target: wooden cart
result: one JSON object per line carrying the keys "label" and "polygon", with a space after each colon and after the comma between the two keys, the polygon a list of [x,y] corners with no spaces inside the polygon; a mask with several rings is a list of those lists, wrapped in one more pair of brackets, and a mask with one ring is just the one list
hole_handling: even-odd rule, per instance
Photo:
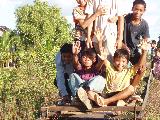
{"label": "wooden cart", "polygon": [[[125,119],[140,120],[144,115],[144,111],[147,101],[149,93],[149,89],[150,83],[153,77],[152,74],[152,72],[150,72],[149,76],[144,78],[143,80],[147,83],[145,86],[145,88],[141,96],[143,99],[143,103],[139,104],[136,104],[132,106],[116,106],[98,107],[94,107],[90,110],[86,110],[86,109],[83,105],[75,106],[68,105],[62,106],[58,106],[54,105],[50,106],[41,107],[41,120],[79,120],[113,120]],[[112,113],[116,111],[120,111],[127,112],[129,111],[132,114],[125,114],[115,115]]]}

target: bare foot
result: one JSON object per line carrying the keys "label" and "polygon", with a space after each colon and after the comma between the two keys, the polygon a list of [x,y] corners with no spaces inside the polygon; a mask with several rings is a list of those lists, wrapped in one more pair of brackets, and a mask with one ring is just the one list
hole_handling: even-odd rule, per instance
{"label": "bare foot", "polygon": [[[117,102],[117,106],[125,106],[127,104],[123,101],[125,100],[118,100]],[[122,114],[122,111],[116,111],[114,112],[118,115]]]}
{"label": "bare foot", "polygon": [[104,103],[104,98],[99,95],[96,93],[95,92],[94,98],[95,102],[100,106],[106,106]]}

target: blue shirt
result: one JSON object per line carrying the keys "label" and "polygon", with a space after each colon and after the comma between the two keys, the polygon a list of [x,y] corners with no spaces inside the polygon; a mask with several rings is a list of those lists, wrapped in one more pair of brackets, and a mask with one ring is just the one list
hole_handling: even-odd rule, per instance
{"label": "blue shirt", "polygon": [[73,63],[71,62],[70,64],[66,64],[62,61],[61,57],[61,53],[59,52],[58,52],[55,59],[56,69],[56,78],[58,89],[59,90],[62,97],[66,95],[68,95],[66,88],[65,83],[64,73],[67,73],[69,76],[72,72],[73,74]]}

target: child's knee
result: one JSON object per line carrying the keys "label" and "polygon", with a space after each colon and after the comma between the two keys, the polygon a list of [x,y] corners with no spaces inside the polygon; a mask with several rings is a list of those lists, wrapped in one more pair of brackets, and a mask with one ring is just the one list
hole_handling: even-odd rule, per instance
{"label": "child's knee", "polygon": [[137,88],[131,85],[127,88],[133,93],[135,93],[136,89]]}

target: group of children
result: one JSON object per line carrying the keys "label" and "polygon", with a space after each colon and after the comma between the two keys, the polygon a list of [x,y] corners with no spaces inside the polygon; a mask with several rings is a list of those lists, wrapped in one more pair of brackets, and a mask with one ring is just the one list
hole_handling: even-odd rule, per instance
{"label": "group of children", "polygon": [[[73,44],[69,44],[67,43],[62,46],[59,52],[56,57],[56,68],[57,72],[56,79],[57,84],[62,100],[61,104],[68,102],[75,102],[77,98],[82,102],[83,102],[87,109],[91,109],[92,107],[91,101],[93,101],[99,106],[106,106],[112,103],[121,104],[120,101],[122,101],[135,93],[135,91],[141,79],[146,68],[145,63],[146,65],[147,45],[148,47],[147,40],[149,37],[149,28],[147,22],[143,19],[141,17],[145,11],[146,7],[146,4],[144,0],[136,0],[133,2],[132,13],[126,14],[128,15],[123,15],[120,11],[118,0],[77,0],[78,5],[73,11],[73,16],[75,23],[76,34],[75,36],[76,38]],[[139,53],[138,48],[139,43],[141,46],[141,53]],[[143,41],[139,41],[142,36]],[[130,62],[133,65],[129,65]]]}

